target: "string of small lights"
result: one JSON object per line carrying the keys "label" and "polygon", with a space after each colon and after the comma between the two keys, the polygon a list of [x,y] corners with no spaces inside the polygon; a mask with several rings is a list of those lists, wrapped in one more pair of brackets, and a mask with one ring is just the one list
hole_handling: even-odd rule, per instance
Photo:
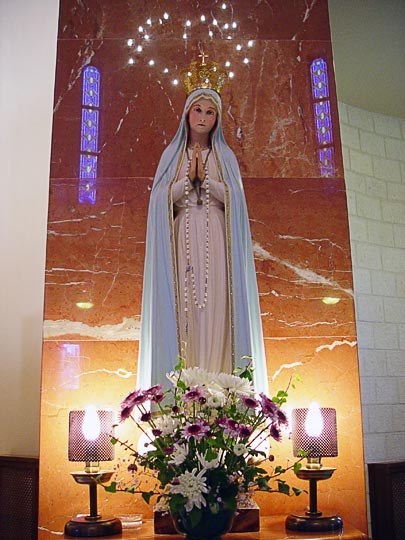
{"label": "string of small lights", "polygon": [[[224,14],[223,20],[202,14],[194,21],[187,18],[182,25],[182,39],[187,40],[192,38],[194,29],[201,32],[202,27],[211,41],[218,33],[222,39],[234,40],[239,27],[238,21],[233,20],[229,21],[228,6],[225,2],[219,5]],[[151,17],[147,18],[144,24],[138,26],[137,32],[138,36],[127,39],[127,45],[129,49],[128,65],[136,65],[139,57],[146,53],[148,43],[157,33],[161,33],[163,27],[167,24],[171,24],[171,17],[168,12],[164,12],[162,16],[154,18]],[[254,46],[254,40],[249,40],[244,44],[238,42],[235,46],[235,50],[241,54],[241,63],[245,65],[249,64],[249,55],[248,50]],[[166,75],[172,75],[168,66],[159,64],[154,58],[150,58],[146,61],[149,66],[158,69],[162,73]],[[224,65],[231,80],[236,75],[232,68],[232,64],[230,60],[225,60]],[[174,73],[171,83],[175,86],[179,85],[179,80]]]}

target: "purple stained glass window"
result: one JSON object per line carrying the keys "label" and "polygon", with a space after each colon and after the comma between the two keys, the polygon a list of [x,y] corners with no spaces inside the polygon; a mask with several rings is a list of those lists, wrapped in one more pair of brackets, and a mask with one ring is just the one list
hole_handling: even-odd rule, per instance
{"label": "purple stained glass window", "polygon": [[89,66],[84,69],[83,76],[83,92],[82,105],[88,107],[99,107],[100,81],[100,75],[98,70],[93,66]]}
{"label": "purple stained glass window", "polygon": [[87,109],[83,108],[82,113],[81,148],[81,152],[90,152],[95,153],[97,152],[98,136],[99,113],[98,110]]}
{"label": "purple stained glass window", "polygon": [[311,64],[311,74],[312,84],[313,100],[321,99],[329,98],[329,90],[328,79],[327,64],[325,60],[321,58],[314,60]]}
{"label": "purple stained glass window", "polygon": [[335,171],[334,158],[334,147],[327,147],[319,149],[319,159],[321,175],[323,177],[329,177],[334,176]]}
{"label": "purple stained glass window", "polygon": [[93,66],[88,66],[83,70],[82,95],[81,143],[80,149],[79,174],[79,184],[78,195],[79,203],[86,204],[95,204],[97,192],[97,184],[98,146],[99,114],[100,94],[100,74],[97,68]]}
{"label": "purple stained glass window", "polygon": [[312,61],[310,69],[313,101],[314,120],[318,149],[318,157],[321,176],[329,177],[335,175],[333,137],[332,121],[329,94],[329,89],[327,63],[324,59],[319,58]]}
{"label": "purple stained glass window", "polygon": [[331,121],[330,104],[328,99],[327,101],[323,101],[314,103],[314,115],[317,134],[318,142],[320,145],[329,144],[333,143],[332,136],[332,126]]}

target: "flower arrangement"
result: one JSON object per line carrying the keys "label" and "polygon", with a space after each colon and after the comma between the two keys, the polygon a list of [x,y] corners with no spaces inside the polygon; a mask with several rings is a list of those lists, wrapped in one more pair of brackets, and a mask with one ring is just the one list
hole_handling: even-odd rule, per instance
{"label": "flower arrangement", "polygon": [[260,447],[260,441],[270,438],[280,442],[282,426],[287,426],[287,417],[280,407],[286,402],[287,392],[281,391],[271,399],[262,393],[256,397],[254,391],[251,365],[233,374],[212,373],[200,368],[183,368],[181,361],[174,371],[167,375],[173,386],[164,393],[160,384],[146,390],[136,389],[123,400],[121,407],[121,422],[131,418],[149,440],[145,452],[140,453],[128,442],[113,438],[113,443],[122,445],[131,453],[131,462],[128,468],[134,473],[141,467],[153,471],[157,480],[157,490],[143,491],[137,481],[128,486],[115,481],[104,488],[110,491],[127,491],[131,493],[141,493],[147,503],[154,495],[167,504],[173,514],[184,508],[191,516],[193,523],[199,523],[207,507],[214,513],[221,505],[236,511],[238,496],[257,490],[298,495],[302,490],[291,488],[281,477],[289,469],[300,469],[300,459],[287,467],[273,466],[271,474],[262,467],[264,461],[273,461]]}

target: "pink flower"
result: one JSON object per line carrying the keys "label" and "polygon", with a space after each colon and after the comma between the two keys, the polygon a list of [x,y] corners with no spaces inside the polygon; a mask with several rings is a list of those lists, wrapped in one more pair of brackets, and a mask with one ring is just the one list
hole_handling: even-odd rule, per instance
{"label": "pink flower", "polygon": [[164,397],[163,389],[162,385],[158,384],[157,384],[148,389],[145,393],[151,400],[152,401],[157,403],[161,401]]}
{"label": "pink flower", "polygon": [[198,440],[204,437],[208,432],[209,434],[210,428],[208,422],[197,421],[196,423],[192,424],[188,423],[181,433],[185,436],[188,440],[191,436]]}
{"label": "pink flower", "polygon": [[161,392],[163,387],[159,384],[157,384],[149,388],[146,392],[149,395],[154,395]]}
{"label": "pink flower", "polygon": [[250,436],[252,432],[252,430],[251,426],[247,425],[239,425],[238,430],[239,436],[243,438],[246,438]]}
{"label": "pink flower", "polygon": [[259,403],[257,400],[251,397],[245,395],[241,395],[240,397],[247,408],[249,408],[254,409],[258,407]]}
{"label": "pink flower", "polygon": [[238,422],[232,419],[228,419],[226,422],[226,426],[224,432],[227,436],[235,437],[239,436],[239,426]]}
{"label": "pink flower", "polygon": [[288,425],[288,419],[285,413],[280,409],[278,409],[277,414],[278,422],[283,425]]}
{"label": "pink flower", "polygon": [[269,398],[263,393],[260,393],[262,411],[264,415],[272,419],[272,420],[276,420],[277,410],[278,412],[278,406]]}
{"label": "pink flower", "polygon": [[149,411],[150,412],[143,413],[140,418],[142,422],[149,422],[152,416],[151,412]]}
{"label": "pink flower", "polygon": [[201,399],[205,397],[203,392],[202,389],[197,386],[194,386],[185,392],[184,396],[181,398],[185,401],[192,402],[196,402],[201,400]]}
{"label": "pink flower", "polygon": [[120,420],[121,422],[127,419],[131,414],[135,406],[139,405],[143,403],[148,399],[148,395],[143,391],[140,388],[131,392],[123,401],[121,405],[121,409]]}
{"label": "pink flower", "polygon": [[279,427],[275,424],[272,424],[270,428],[270,435],[274,440],[279,441],[281,440],[281,431]]}

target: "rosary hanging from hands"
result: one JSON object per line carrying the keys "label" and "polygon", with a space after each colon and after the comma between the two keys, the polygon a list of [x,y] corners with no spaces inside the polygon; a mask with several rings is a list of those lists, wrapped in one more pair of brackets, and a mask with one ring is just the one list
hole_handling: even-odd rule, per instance
{"label": "rosary hanging from hands", "polygon": [[[192,157],[190,160],[189,151],[187,147],[188,169],[187,176],[196,191],[197,197],[197,204],[202,206],[203,202],[201,196],[201,188],[203,183],[208,180],[207,169],[206,167],[211,149],[209,149],[204,161],[202,160],[201,149],[199,145],[194,145]],[[191,163],[194,159],[195,163],[192,167]]]}
{"label": "rosary hanging from hands", "polygon": [[[193,150],[193,156],[191,159],[186,148],[188,161],[185,182],[186,218],[186,257],[187,261],[184,280],[184,294],[186,322],[185,329],[187,335],[188,331],[188,273],[191,277],[192,295],[192,299],[195,305],[200,309],[204,309],[208,299],[208,287],[210,263],[209,253],[210,249],[209,240],[209,220],[210,190],[207,166],[208,159],[211,149],[208,150],[207,155],[203,162],[200,148],[195,146]],[[190,202],[189,197],[191,184],[196,189],[197,199],[197,204],[201,206],[203,202],[201,198],[201,187],[204,182],[205,190],[205,209],[206,217],[205,238],[204,291],[202,297],[198,298],[196,287],[195,276],[191,259],[190,217]],[[195,156],[195,168],[191,166],[191,162]],[[198,159],[198,154],[200,157],[200,162]]]}

